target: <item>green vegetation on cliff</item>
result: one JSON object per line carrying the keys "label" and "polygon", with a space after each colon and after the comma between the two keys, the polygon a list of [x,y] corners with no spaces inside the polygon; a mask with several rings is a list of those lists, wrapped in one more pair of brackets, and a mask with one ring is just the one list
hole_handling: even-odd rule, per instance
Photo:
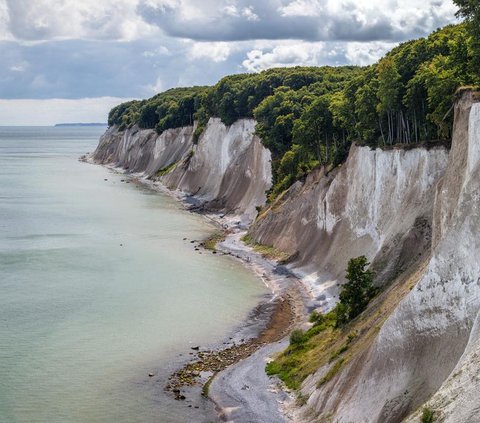
{"label": "green vegetation on cliff", "polygon": [[348,351],[352,343],[357,337],[357,331],[355,327],[349,328],[347,325],[364,311],[376,292],[373,286],[373,273],[367,268],[369,264],[365,256],[350,259],[346,271],[347,282],[342,286],[339,298],[340,300],[332,311],[326,314],[322,314],[314,311],[310,316],[310,321],[314,325],[305,332],[299,329],[294,330],[290,337],[290,345],[278,358],[267,365],[266,372],[270,375],[277,375],[289,388],[297,389],[312,369],[310,365],[314,354],[319,352],[319,346],[322,353],[315,360],[319,359],[318,363],[326,364],[334,363],[320,381],[319,385],[326,383],[335,376],[345,362],[344,354]]}
{"label": "green vegetation on cliff", "polygon": [[406,42],[393,49],[374,65],[362,68],[349,66],[343,67],[301,67],[272,69],[256,74],[240,74],[227,76],[211,87],[175,88],[159,94],[148,100],[127,102],[116,107],[109,114],[109,124],[124,128],[137,124],[142,128],[154,128],[160,133],[167,129],[198,123],[197,136],[201,133],[210,117],[219,117],[228,126],[240,118],[255,118],[257,122],[256,130],[262,141],[272,152],[274,184],[270,198],[275,197],[294,182],[303,178],[318,165],[336,166],[344,160],[352,142],[377,147],[386,147],[398,144],[415,144],[436,141],[448,142],[451,136],[453,95],[459,86],[479,83],[479,14],[477,2],[458,0],[461,15],[468,19],[465,24],[448,26],[435,32],[428,37]]}

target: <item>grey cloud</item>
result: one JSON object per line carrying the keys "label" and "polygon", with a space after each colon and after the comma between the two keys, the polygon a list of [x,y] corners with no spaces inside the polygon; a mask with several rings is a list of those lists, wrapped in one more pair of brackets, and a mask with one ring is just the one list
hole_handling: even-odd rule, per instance
{"label": "grey cloud", "polygon": [[[103,97],[103,96],[124,97],[145,97],[153,95],[152,88],[160,77],[163,89],[180,85],[205,84],[212,84],[226,74],[238,72],[238,63],[242,63],[239,56],[234,55],[223,62],[212,65],[208,59],[202,59],[194,62],[188,59],[189,46],[174,40],[142,40],[128,43],[120,42],[67,40],[28,45],[23,45],[16,42],[1,42],[2,60],[0,64],[0,99],[29,99]],[[168,48],[173,54],[155,54],[162,46]],[[200,67],[203,72],[197,72]]]}
{"label": "grey cloud", "polygon": [[[168,36],[204,41],[234,41],[264,39],[274,40],[283,39],[298,39],[310,41],[400,41],[410,38],[425,35],[435,28],[451,22],[453,16],[441,16],[436,11],[435,1],[428,8],[426,4],[423,12],[407,25],[399,27],[394,24],[395,9],[387,15],[378,10],[365,21],[358,19],[355,12],[359,8],[353,3],[348,3],[342,13],[333,14],[320,2],[316,2],[317,14],[308,16],[283,15],[280,7],[287,5],[289,1],[269,0],[254,3],[253,9],[258,18],[257,20],[248,20],[244,16],[227,14],[221,6],[226,2],[218,0],[218,6],[211,16],[187,19],[182,16],[181,4],[176,6],[155,6],[146,0],[141,0],[137,10],[145,21],[159,26]],[[238,9],[252,7],[252,1],[240,0],[235,3]]]}
{"label": "grey cloud", "polygon": [[[253,46],[247,43],[233,50],[225,60],[216,62],[207,57],[190,58],[191,48],[202,48],[201,43],[194,46],[190,43],[166,39],[164,40],[144,40],[126,43],[122,42],[103,42],[73,40],[55,41],[25,46],[15,42],[1,42],[2,59],[0,66],[0,97],[4,99],[35,99],[101,97],[105,96],[143,98],[155,94],[152,90],[160,78],[162,90],[177,86],[202,85],[211,85],[227,74],[263,69],[266,62],[262,59],[249,67],[242,65]],[[272,66],[287,66],[297,64],[345,64],[349,62],[344,49],[338,49],[339,43],[326,43],[326,47],[317,51],[315,46],[309,47],[308,63],[302,63],[302,57],[295,54],[279,54],[273,50],[275,45],[282,45],[275,42],[271,46],[261,49],[268,59],[273,52]],[[164,54],[166,48],[170,53]]]}
{"label": "grey cloud", "polygon": [[[186,21],[181,16],[179,8],[168,6],[155,7],[148,2],[142,1],[137,8],[138,13],[149,23],[157,25],[170,36],[180,38],[186,38],[198,41],[235,41],[261,39],[310,39],[315,38],[318,31],[318,21],[314,18],[298,18],[284,19],[276,12],[272,11],[271,2],[267,2],[254,6],[254,13],[258,16],[258,20],[250,20],[242,15],[233,15],[220,11],[208,18],[197,18]],[[249,2],[239,5],[239,9],[250,7]]]}

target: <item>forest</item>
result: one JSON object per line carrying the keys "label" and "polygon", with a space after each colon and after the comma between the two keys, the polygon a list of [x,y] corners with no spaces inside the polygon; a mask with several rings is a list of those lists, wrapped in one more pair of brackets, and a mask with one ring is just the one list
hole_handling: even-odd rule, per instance
{"label": "forest", "polygon": [[297,180],[301,180],[315,167],[323,165],[330,169],[343,162],[352,143],[378,148],[443,142],[448,145],[452,132],[454,94],[459,87],[478,84],[480,77],[480,60],[478,6],[467,0],[459,0],[459,16],[466,18],[464,23],[445,27],[434,32],[428,37],[402,43],[388,53],[375,64],[367,67],[306,67],[276,68],[253,74],[238,74],[225,77],[212,87],[175,88],[159,94],[148,100],[127,102],[116,107],[109,113],[109,125],[119,125],[122,130],[135,124],[142,128],[156,129],[158,134],[167,129],[198,123],[196,138],[200,136],[210,117],[219,117],[228,126],[240,118],[254,118],[257,122],[256,131],[264,144],[272,153],[274,184],[269,196],[272,200]]}

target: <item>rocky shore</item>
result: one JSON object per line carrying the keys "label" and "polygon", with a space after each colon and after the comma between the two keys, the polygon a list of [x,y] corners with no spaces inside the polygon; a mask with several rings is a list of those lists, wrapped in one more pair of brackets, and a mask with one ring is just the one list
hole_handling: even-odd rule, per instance
{"label": "rocky shore", "polygon": [[[270,316],[265,328],[256,336],[248,340],[242,339],[239,344],[234,341],[226,347],[221,349],[198,351],[195,359],[173,374],[169,379],[166,390],[172,392],[177,400],[182,400],[186,398],[183,388],[199,384],[203,386],[202,392],[204,396],[208,396],[208,387],[215,376],[228,367],[250,356],[264,345],[278,341],[287,336],[290,330],[298,321],[298,293],[294,287],[285,292],[271,304],[262,304],[257,309],[268,308],[264,314],[269,314]],[[256,310],[256,314],[262,315],[262,311]]]}

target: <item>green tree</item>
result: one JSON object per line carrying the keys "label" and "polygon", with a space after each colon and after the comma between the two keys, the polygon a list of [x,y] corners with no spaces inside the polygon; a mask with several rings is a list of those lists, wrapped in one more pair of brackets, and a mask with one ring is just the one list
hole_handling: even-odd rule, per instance
{"label": "green tree", "polygon": [[454,0],[454,2],[459,8],[456,16],[465,18],[472,38],[471,46],[472,48],[472,59],[470,63],[470,69],[476,78],[476,83],[480,82],[480,2],[477,0]]}
{"label": "green tree", "polygon": [[298,144],[315,153],[319,162],[326,164],[330,163],[331,141],[333,133],[333,118],[329,108],[330,104],[329,96],[325,95],[314,100],[312,104],[306,107],[301,116],[295,123],[293,127],[293,141]]}
{"label": "green tree", "polygon": [[397,139],[395,135],[395,131],[397,123],[396,121],[401,111],[399,106],[400,102],[400,95],[401,81],[395,61],[388,57],[380,61],[377,67],[378,83],[378,88],[377,95],[379,102],[377,106],[377,110],[381,118],[386,117],[387,121],[387,133],[383,129],[382,121],[380,119],[380,128],[384,143],[393,144]]}
{"label": "green tree", "polygon": [[427,116],[428,120],[434,124],[436,128],[436,134],[431,134],[436,136],[437,139],[446,140],[450,138],[453,121],[453,115],[452,111],[453,103],[453,95],[462,82],[456,75],[455,69],[451,67],[448,58],[442,55],[434,57],[431,63],[423,65],[418,74],[418,77],[423,79],[427,88],[427,100],[429,107],[429,113]]}
{"label": "green tree", "polygon": [[353,319],[357,316],[364,310],[375,293],[375,289],[373,286],[373,272],[367,269],[370,263],[364,255],[359,257],[350,259],[348,263],[346,275],[347,282],[342,287],[340,294],[340,307],[339,311],[341,323]]}

